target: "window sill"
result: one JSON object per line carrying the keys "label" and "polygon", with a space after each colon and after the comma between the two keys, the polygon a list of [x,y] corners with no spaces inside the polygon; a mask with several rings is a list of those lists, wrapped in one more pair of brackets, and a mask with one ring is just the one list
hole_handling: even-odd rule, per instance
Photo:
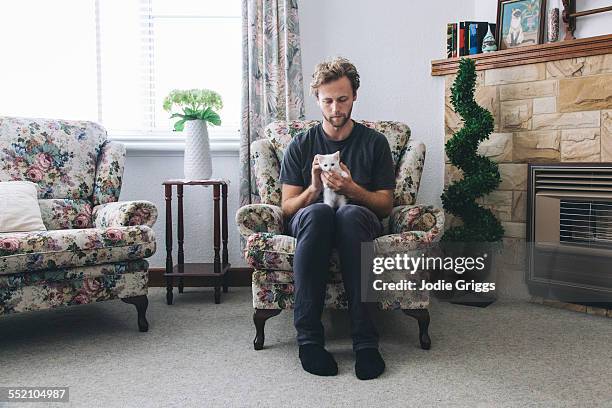
{"label": "window sill", "polygon": [[[183,135],[176,132],[152,132],[148,133],[126,132],[109,132],[109,139],[121,143],[125,145],[129,156],[183,156],[185,147],[185,139]],[[217,128],[212,131],[209,131],[211,155],[216,156],[234,156],[238,154],[240,147],[240,136],[238,130],[230,128]]]}

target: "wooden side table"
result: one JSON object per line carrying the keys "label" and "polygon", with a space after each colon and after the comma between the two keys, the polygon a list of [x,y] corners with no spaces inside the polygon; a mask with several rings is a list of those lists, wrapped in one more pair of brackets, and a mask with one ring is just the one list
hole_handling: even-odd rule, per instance
{"label": "wooden side table", "polygon": [[[220,179],[198,180],[188,180],[179,179],[164,181],[166,212],[166,270],[165,274],[167,286],[167,292],[166,297],[168,306],[173,303],[173,278],[177,277],[179,293],[183,293],[184,283],[184,277],[204,277],[212,279],[214,288],[214,299],[216,304],[220,303],[222,286],[225,294],[228,290],[226,279],[226,274],[229,268],[227,242],[228,232],[227,209],[227,193],[228,185],[226,181]],[[214,254],[214,259],[212,263],[184,263],[184,228],[183,205],[183,186],[213,186],[214,230],[213,240]],[[173,186],[176,186],[178,202],[178,225],[177,229],[178,247],[178,264],[173,266],[172,253],[172,196]],[[222,215],[220,215],[219,202],[222,197]],[[222,254],[220,257],[220,242],[221,238],[223,243]]]}

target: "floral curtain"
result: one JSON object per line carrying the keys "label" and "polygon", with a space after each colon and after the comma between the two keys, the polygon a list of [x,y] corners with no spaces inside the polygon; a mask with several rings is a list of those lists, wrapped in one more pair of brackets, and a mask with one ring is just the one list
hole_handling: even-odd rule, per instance
{"label": "floral curtain", "polygon": [[297,0],[242,0],[243,38],[242,114],[240,160],[240,196],[241,206],[259,201],[250,160],[250,143],[263,137],[264,127],[273,120],[281,120],[304,119],[303,92],[303,84],[300,45]]}

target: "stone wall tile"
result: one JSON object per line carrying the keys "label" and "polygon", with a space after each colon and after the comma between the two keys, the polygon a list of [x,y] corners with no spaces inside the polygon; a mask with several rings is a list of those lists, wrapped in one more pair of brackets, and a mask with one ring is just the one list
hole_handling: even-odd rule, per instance
{"label": "stone wall tile", "polygon": [[513,145],[513,162],[546,162],[559,161],[560,157],[560,131],[554,130],[549,131],[540,131],[518,132],[514,134]]}
{"label": "stone wall tile", "polygon": [[532,124],[532,100],[518,100],[514,101],[501,102],[501,107],[500,116],[501,120],[500,127],[501,131],[508,131],[531,130]]}
{"label": "stone wall tile", "polygon": [[583,129],[563,130],[561,136],[561,159],[565,162],[598,162],[602,159],[600,155],[601,147],[600,128],[593,129]]}
{"label": "stone wall tile", "polygon": [[536,81],[546,79],[546,67],[544,62],[539,64],[532,64],[520,66],[485,70],[485,86]]}
{"label": "stone wall tile", "polygon": [[553,113],[557,113],[557,97],[545,97],[543,98],[537,98],[533,99],[533,114]]}
{"label": "stone wall tile", "polygon": [[572,79],[563,79],[559,81],[558,112],[565,112],[588,111],[603,109],[612,109],[612,75],[604,75],[602,76],[596,76]]}
{"label": "stone wall tile", "polygon": [[500,100],[503,101],[523,99],[528,99],[546,97],[552,97],[557,95],[558,81],[556,80],[547,80],[545,81],[541,81],[525,83],[502,85],[499,86],[500,94]]}
{"label": "stone wall tile", "polygon": [[533,115],[532,122],[532,130],[542,130],[551,129],[549,130],[564,129],[596,128],[600,126],[600,111],[587,111],[585,112],[560,113]]}
{"label": "stone wall tile", "polygon": [[601,162],[612,162],[612,110],[606,110],[601,112]]}
{"label": "stone wall tile", "polygon": [[502,181],[498,188],[501,190],[525,190],[527,182],[527,164],[505,163],[499,165],[499,170],[501,177]]}
{"label": "stone wall tile", "polygon": [[583,75],[596,75],[603,74],[612,73],[612,54],[606,54],[604,55],[599,55],[586,57],[584,66]]}
{"label": "stone wall tile", "polygon": [[489,111],[492,115],[494,119],[494,131],[499,129],[499,109],[498,87],[494,86],[485,86],[483,87],[477,87],[475,90],[475,99],[478,104]]}
{"label": "stone wall tile", "polygon": [[512,219],[510,220],[517,222],[526,222],[526,214],[527,210],[526,203],[526,191],[513,191]]}
{"label": "stone wall tile", "polygon": [[583,56],[579,58],[574,58],[565,60],[553,61],[546,63],[546,78],[560,78],[575,77],[582,76],[585,65],[586,60]]}
{"label": "stone wall tile", "polygon": [[489,139],[481,142],[478,148],[478,153],[490,158],[498,163],[505,162],[511,162],[513,154],[513,133],[492,133],[489,137]]}

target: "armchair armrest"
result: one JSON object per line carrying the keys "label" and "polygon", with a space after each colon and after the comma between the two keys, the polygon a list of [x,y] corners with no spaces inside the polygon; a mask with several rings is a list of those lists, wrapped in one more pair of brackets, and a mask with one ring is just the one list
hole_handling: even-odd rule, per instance
{"label": "armchair armrest", "polygon": [[444,228],[444,212],[440,209],[431,206],[417,205],[403,205],[394,208],[389,219],[389,235],[380,236],[374,240],[375,252],[380,255],[401,252],[430,249],[433,243],[439,241],[443,234]]}
{"label": "armchair armrest", "polygon": [[122,226],[141,225],[152,227],[156,221],[158,213],[155,205],[148,201],[125,201],[121,202],[115,202],[97,205],[93,210],[93,224],[95,228],[102,228]]}
{"label": "armchair armrest", "polygon": [[260,232],[270,232],[280,234],[283,232],[283,214],[281,208],[275,205],[263,204],[250,204],[242,207],[237,211],[235,220],[241,235],[246,238],[255,233]]}
{"label": "armchair armrest", "polygon": [[432,206],[418,205],[402,205],[394,208],[390,216],[389,223],[389,230],[391,234],[419,231],[426,232],[433,232],[441,237],[444,226],[444,212],[440,209]]}

